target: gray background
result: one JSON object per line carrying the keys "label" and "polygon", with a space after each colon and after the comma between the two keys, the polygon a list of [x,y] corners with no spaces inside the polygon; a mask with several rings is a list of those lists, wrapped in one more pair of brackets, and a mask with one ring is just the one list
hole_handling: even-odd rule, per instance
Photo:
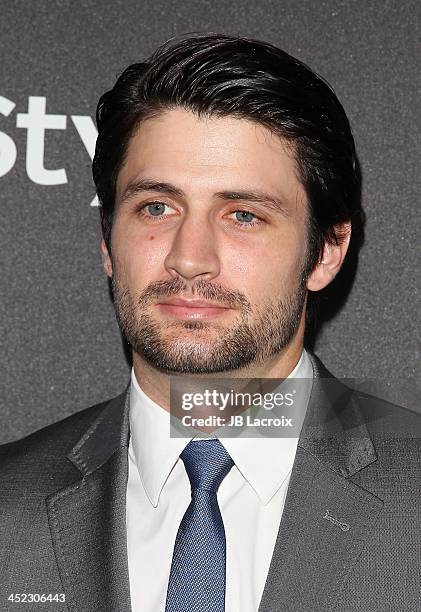
{"label": "gray background", "polygon": [[[1,51],[0,94],[17,104],[9,117],[0,116],[0,130],[14,139],[18,155],[13,169],[0,179],[1,217],[1,363],[2,381],[0,442],[14,439],[124,390],[129,373],[100,261],[98,209],[89,205],[94,195],[88,154],[69,115],[94,115],[97,100],[129,63],[141,60],[172,35],[195,31],[212,31],[244,35],[270,41],[309,64],[332,84],[351,119],[364,176],[363,200],[368,222],[356,282],[344,309],[322,330],[315,351],[338,376],[372,377],[381,381],[407,381],[419,376],[417,286],[420,213],[420,173],[416,171],[421,152],[419,111],[421,58],[419,52],[421,4],[418,0],[394,1],[241,1],[219,2],[189,0],[185,2],[85,1],[0,1],[0,29]],[[66,168],[68,184],[45,186],[32,183],[25,170],[26,129],[16,128],[16,114],[27,112],[28,96],[45,96],[48,113],[67,115],[67,130],[46,132],[44,165],[48,168]]]}

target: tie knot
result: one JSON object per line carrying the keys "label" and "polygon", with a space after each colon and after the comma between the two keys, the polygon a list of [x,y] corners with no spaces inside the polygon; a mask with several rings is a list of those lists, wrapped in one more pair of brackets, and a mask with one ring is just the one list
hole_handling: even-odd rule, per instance
{"label": "tie knot", "polygon": [[187,474],[191,483],[192,491],[196,489],[204,489],[212,491],[216,493],[221,483],[232,467],[234,463],[229,454],[220,442],[216,439],[208,440],[192,440],[185,448],[180,456],[184,463]]}

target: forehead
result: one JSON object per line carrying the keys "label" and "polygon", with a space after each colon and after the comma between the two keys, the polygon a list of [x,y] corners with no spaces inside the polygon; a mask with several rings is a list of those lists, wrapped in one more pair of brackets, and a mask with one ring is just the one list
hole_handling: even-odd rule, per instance
{"label": "forehead", "polygon": [[200,117],[191,111],[175,107],[141,123],[130,140],[124,164],[118,176],[117,189],[117,199],[129,182],[145,176],[157,180],[163,180],[176,184],[183,190],[187,188],[214,191],[236,187],[272,190],[281,196],[304,195],[304,191],[298,179],[293,147],[264,127],[248,120],[231,116],[225,117]]}

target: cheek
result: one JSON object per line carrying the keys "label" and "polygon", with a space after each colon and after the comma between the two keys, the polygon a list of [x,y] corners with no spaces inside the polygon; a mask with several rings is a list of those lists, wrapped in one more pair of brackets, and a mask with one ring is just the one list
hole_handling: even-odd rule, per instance
{"label": "cheek", "polygon": [[260,244],[256,241],[248,244],[237,245],[235,249],[225,250],[222,274],[240,288],[248,289],[249,296],[253,294],[257,297],[263,293],[280,292],[295,288],[303,266],[305,251],[305,242],[303,237],[299,236],[297,232],[291,231]]}
{"label": "cheek", "polygon": [[118,227],[116,227],[112,237],[112,248],[114,259],[114,265],[117,275],[131,286],[138,288],[145,287],[149,282],[157,280],[163,276],[164,270],[163,264],[166,254],[166,248],[153,232],[141,236],[128,232],[120,232]]}

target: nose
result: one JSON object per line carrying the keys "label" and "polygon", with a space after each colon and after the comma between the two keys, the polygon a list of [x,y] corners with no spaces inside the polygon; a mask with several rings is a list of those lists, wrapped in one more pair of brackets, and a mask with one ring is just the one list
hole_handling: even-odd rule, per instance
{"label": "nose", "polygon": [[172,241],[170,250],[164,262],[165,267],[170,274],[174,277],[179,276],[186,280],[194,280],[201,279],[210,280],[218,276],[220,272],[220,261],[217,250],[217,243],[209,220],[205,218],[190,218],[186,217],[178,227]]}

